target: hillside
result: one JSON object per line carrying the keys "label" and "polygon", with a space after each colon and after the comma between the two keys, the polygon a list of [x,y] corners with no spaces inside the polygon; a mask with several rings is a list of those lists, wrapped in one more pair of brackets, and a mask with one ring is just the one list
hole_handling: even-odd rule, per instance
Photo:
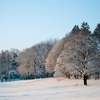
{"label": "hillside", "polygon": [[46,79],[40,79],[30,80],[26,80],[10,82],[6,82],[0,83],[0,100],[100,100],[100,80],[88,80],[88,85],[86,86],[83,85],[83,80],[76,80],[60,79],[53,78],[50,78]]}

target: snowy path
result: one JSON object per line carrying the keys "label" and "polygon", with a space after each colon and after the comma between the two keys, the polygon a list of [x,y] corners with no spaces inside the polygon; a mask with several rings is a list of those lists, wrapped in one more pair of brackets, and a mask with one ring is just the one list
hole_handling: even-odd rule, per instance
{"label": "snowy path", "polygon": [[83,81],[81,80],[69,80],[65,79],[61,81],[56,80],[58,79],[52,78],[48,78],[50,79],[39,79],[22,81],[10,82],[6,82],[0,83],[0,100],[100,100],[100,80],[88,80],[88,86],[83,86]]}

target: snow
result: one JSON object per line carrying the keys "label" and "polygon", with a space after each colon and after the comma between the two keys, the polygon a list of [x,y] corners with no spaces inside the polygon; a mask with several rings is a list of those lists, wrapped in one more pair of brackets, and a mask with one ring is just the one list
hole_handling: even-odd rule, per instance
{"label": "snow", "polygon": [[46,78],[44,79],[39,79],[29,80],[25,80],[9,82],[1,82],[0,85],[0,100],[100,100],[100,80],[88,80],[88,85],[86,86],[83,85],[83,80],[71,80],[59,78],[60,79],[54,78]]}

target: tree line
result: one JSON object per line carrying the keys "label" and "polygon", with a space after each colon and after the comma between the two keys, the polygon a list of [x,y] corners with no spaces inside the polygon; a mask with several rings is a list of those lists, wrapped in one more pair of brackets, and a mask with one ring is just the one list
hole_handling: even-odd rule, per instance
{"label": "tree line", "polygon": [[26,79],[43,78],[52,76],[59,77],[67,77],[69,78],[73,76],[75,78],[84,78],[84,84],[87,85],[87,79],[93,77],[98,78],[99,80],[100,72],[100,24],[97,24],[96,28],[94,29],[93,34],[90,30],[90,28],[87,22],[83,22],[80,27],[77,25],[74,26],[71,31],[65,37],[60,40],[54,39],[55,40],[52,39],[48,41],[44,42],[42,42],[20,52],[18,50],[8,51],[2,51],[0,54],[0,67],[1,71],[0,74],[0,78],[2,79],[9,76],[9,80],[11,78],[18,77]]}
{"label": "tree line", "polygon": [[99,23],[92,34],[90,30],[89,30],[90,28],[87,22],[83,22],[80,29],[78,25],[75,25],[70,33],[65,36],[65,37],[55,44],[51,51],[48,55],[47,59],[46,60],[46,69],[48,73],[55,73],[53,74],[57,77],[61,76],[71,78],[69,77],[74,76],[76,78],[83,78],[84,80],[84,84],[87,85],[87,79],[91,77],[92,76],[97,76],[95,77],[99,78],[100,72],[100,25]]}
{"label": "tree line", "polygon": [[48,54],[51,50],[52,48],[58,40],[56,39],[52,39],[48,40],[44,42],[39,43],[29,48],[24,50],[21,52],[17,49],[13,49],[9,51],[7,50],[3,51],[2,49],[2,52],[0,54],[0,78],[3,83],[3,80],[9,81],[12,80],[19,78],[24,79],[30,79],[39,78],[43,78],[47,77],[47,74],[45,68],[45,59],[46,59]]}

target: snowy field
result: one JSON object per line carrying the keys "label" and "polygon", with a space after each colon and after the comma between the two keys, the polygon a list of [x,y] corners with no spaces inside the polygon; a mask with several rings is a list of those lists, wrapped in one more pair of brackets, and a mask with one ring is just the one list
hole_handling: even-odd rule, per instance
{"label": "snowy field", "polygon": [[50,78],[46,79],[40,79],[30,80],[26,80],[10,82],[0,82],[0,100],[100,100],[100,80],[88,80],[88,86],[84,86],[83,84],[83,80],[74,80],[62,79],[64,80],[53,78]]}

